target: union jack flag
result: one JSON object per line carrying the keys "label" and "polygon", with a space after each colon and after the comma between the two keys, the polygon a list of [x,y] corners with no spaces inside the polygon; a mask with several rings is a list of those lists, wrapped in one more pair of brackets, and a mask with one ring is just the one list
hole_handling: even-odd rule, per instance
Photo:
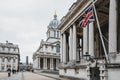
{"label": "union jack flag", "polygon": [[81,19],[80,23],[79,23],[81,27],[84,27],[90,23],[94,21],[93,11],[93,7],[91,7],[87,10],[86,10]]}

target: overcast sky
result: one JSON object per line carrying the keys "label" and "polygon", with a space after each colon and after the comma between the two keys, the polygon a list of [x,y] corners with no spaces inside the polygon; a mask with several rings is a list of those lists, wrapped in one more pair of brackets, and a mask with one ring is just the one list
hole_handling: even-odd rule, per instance
{"label": "overcast sky", "polygon": [[40,44],[41,40],[42,39],[46,40],[46,35],[47,27],[49,23],[53,18],[55,11],[55,9],[59,20],[68,12],[68,10],[70,7],[76,0],[0,0],[0,42],[5,43],[7,39],[10,43],[18,44],[20,49],[21,62],[25,62],[26,58],[26,56],[29,56],[29,62],[32,62],[32,57],[33,53],[37,50]]}

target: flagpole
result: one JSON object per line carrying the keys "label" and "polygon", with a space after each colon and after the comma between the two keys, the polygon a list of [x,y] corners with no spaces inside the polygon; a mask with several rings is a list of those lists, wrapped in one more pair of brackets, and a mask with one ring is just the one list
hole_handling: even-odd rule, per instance
{"label": "flagpole", "polygon": [[105,53],[105,58],[106,56],[107,63],[109,63],[109,59],[107,53],[103,39],[101,31],[100,26],[98,19],[97,14],[93,0],[91,0],[95,14],[95,18],[96,18],[97,25],[99,32],[102,43],[103,48]]}

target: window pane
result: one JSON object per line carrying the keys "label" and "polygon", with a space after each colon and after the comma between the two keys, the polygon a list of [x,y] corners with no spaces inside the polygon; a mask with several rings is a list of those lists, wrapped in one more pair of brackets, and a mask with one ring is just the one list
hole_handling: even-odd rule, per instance
{"label": "window pane", "polygon": [[58,43],[56,46],[56,52],[59,53],[60,51],[60,45]]}

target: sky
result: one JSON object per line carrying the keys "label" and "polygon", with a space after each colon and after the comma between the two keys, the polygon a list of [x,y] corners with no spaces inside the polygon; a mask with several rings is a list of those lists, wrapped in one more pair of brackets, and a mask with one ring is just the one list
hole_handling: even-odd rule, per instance
{"label": "sky", "polygon": [[15,44],[18,44],[20,50],[20,54],[21,62],[25,62],[26,60],[26,56],[30,57],[29,58],[29,62],[33,62],[32,58],[33,54],[38,48],[40,44],[41,40],[42,39],[46,40],[46,35],[47,27],[52,19],[55,12],[55,10],[59,20],[64,16],[66,15],[69,9],[74,2],[76,2],[76,0],[0,0],[0,43],[5,43],[8,39],[8,42]]}

